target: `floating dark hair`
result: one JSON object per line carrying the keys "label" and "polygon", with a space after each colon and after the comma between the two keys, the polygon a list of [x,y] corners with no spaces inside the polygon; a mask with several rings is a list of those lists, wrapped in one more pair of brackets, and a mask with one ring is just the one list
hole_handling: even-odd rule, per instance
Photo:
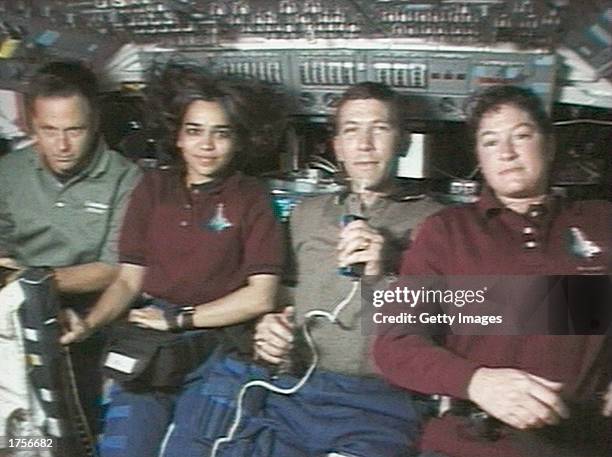
{"label": "floating dark hair", "polygon": [[273,91],[270,87],[259,81],[213,74],[200,67],[170,63],[162,71],[152,75],[148,91],[148,98],[150,122],[162,146],[168,151],[172,151],[177,159],[176,140],[184,115],[191,103],[198,100],[218,102],[224,110],[237,137],[237,145],[235,165],[241,170],[271,151],[275,151],[286,122],[286,112],[283,96]]}

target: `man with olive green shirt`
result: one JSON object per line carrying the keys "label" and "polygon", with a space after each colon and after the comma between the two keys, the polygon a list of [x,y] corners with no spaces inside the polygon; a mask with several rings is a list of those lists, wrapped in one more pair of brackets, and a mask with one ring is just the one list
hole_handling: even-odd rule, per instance
{"label": "man with olive green shirt", "polygon": [[87,167],[80,173],[63,181],[50,171],[32,148],[11,153],[0,159],[0,246],[5,252],[5,256],[13,258],[18,264],[26,266],[49,266],[58,268],[98,262],[111,265],[116,262],[116,239],[121,220],[121,210],[134,183],[136,169],[126,159],[100,145]]}
{"label": "man with olive green shirt", "polygon": [[[48,267],[52,269],[55,285],[62,299],[67,329],[61,340],[65,344],[77,342],[76,334],[88,336],[84,322],[78,314],[90,305],[93,297],[106,288],[116,275],[116,240],[126,202],[139,174],[137,167],[117,153],[106,148],[99,134],[99,115],[97,105],[97,82],[93,73],[78,62],[53,62],[42,67],[30,80],[25,100],[27,119],[34,142],[32,147],[12,152],[0,159],[0,266],[18,269],[33,267]],[[93,338],[87,342],[74,345],[71,349],[79,393],[89,420],[95,431],[97,415],[95,405],[100,392],[101,374],[97,365],[102,346],[98,338]]]}

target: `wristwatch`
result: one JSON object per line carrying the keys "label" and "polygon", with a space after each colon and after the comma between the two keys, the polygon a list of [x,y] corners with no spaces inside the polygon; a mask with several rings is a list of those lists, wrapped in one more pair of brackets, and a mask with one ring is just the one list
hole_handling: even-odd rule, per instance
{"label": "wristwatch", "polygon": [[166,308],[164,311],[164,316],[168,325],[169,331],[177,333],[194,329],[194,320],[193,316],[195,312],[195,306],[184,306],[179,308]]}

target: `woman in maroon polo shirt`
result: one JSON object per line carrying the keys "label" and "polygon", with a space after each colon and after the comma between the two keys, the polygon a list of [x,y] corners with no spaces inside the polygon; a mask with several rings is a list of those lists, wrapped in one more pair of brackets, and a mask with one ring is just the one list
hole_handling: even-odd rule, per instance
{"label": "woman in maroon polo shirt", "polygon": [[[262,137],[270,137],[271,121],[271,108],[260,100],[266,93],[253,85],[248,92],[235,81],[209,77],[192,70],[171,67],[152,91],[176,151],[176,165],[148,172],[134,191],[124,222],[119,244],[120,273],[86,320],[91,327],[98,327],[117,317],[139,296],[148,297],[145,306],[130,311],[128,319],[135,326],[163,331],[183,332],[194,329],[235,329],[237,324],[245,323],[272,309],[282,262],[281,231],[274,217],[266,189],[253,178],[243,175],[238,169],[244,165]],[[112,392],[101,448],[102,456],[156,457],[173,412],[175,402],[183,388],[116,385]],[[114,370],[130,371],[129,362],[115,354],[110,362]],[[222,343],[227,343],[224,331],[217,334]]]}
{"label": "woman in maroon polo shirt", "polygon": [[[411,334],[406,328],[393,328],[377,340],[375,353],[378,366],[393,383],[424,394],[448,396],[448,407],[440,417],[433,417],[425,423],[420,449],[438,455],[457,457],[602,457],[610,455],[612,444],[612,411],[612,370],[610,366],[610,339],[603,335],[547,335],[469,334],[465,331],[435,339]],[[423,224],[413,244],[404,256],[401,273],[405,276],[445,275],[449,284],[453,275],[609,275],[612,257],[610,231],[612,205],[605,201],[570,201],[551,195],[549,187],[549,171],[553,156],[552,125],[538,97],[527,89],[509,86],[496,86],[474,96],[468,119],[486,186],[479,202],[461,207],[448,208],[428,218]],[[532,295],[520,293],[519,283],[507,276],[501,276],[503,290],[516,299],[512,304],[518,307],[538,304]],[[580,304],[583,310],[592,304],[583,300]]]}

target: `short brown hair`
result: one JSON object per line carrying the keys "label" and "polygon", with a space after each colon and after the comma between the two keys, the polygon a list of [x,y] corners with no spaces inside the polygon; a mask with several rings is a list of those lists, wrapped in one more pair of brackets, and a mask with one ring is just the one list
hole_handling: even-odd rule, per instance
{"label": "short brown hair", "polygon": [[349,101],[354,100],[361,100],[372,99],[380,101],[388,105],[391,111],[392,117],[394,121],[399,128],[403,128],[405,121],[405,117],[404,102],[401,96],[397,92],[387,85],[379,82],[362,82],[349,87],[343,94],[338,103],[334,123],[337,132],[339,115],[343,106]]}
{"label": "short brown hair", "polygon": [[32,114],[34,102],[37,98],[52,97],[70,97],[76,95],[81,96],[87,100],[92,113],[98,113],[98,82],[95,74],[80,61],[68,60],[63,61],[55,61],[48,63],[35,72],[28,82],[27,90],[25,96],[25,102],[26,112],[29,118]]}
{"label": "short brown hair", "polygon": [[466,119],[472,141],[475,141],[476,135],[481,121],[484,116],[491,111],[495,110],[503,105],[512,105],[529,114],[542,134],[546,135],[550,135],[553,130],[552,122],[544,107],[542,100],[532,90],[521,87],[509,85],[498,85],[489,87],[472,95],[468,100],[465,106],[466,115]]}

